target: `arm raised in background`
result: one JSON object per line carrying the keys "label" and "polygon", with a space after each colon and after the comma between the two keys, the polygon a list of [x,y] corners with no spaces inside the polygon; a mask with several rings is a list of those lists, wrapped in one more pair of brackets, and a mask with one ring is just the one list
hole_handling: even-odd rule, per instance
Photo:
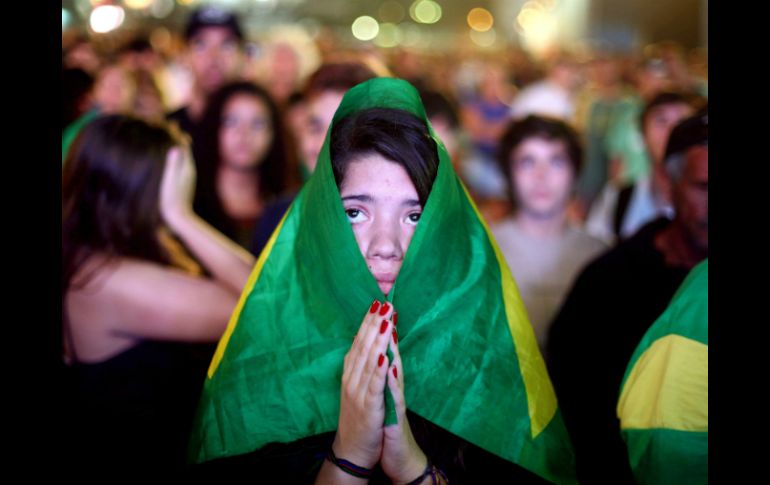
{"label": "arm raised in background", "polygon": [[210,272],[215,280],[222,283],[235,295],[239,295],[246,283],[256,260],[252,255],[212,227],[193,212],[192,205],[196,175],[189,146],[175,147],[169,151],[160,191],[160,209],[162,216],[172,231]]}

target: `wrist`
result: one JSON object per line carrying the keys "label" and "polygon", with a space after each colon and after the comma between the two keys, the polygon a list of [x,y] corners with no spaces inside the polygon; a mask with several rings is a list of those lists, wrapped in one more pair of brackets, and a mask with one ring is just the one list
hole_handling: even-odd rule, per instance
{"label": "wrist", "polygon": [[357,449],[355,446],[345,446],[337,436],[332,444],[331,449],[335,456],[338,458],[346,460],[366,469],[372,469],[378,463],[378,457],[371,457]]}
{"label": "wrist", "polygon": [[338,476],[340,479],[344,476],[347,480],[362,481],[368,481],[372,476],[373,472],[373,468],[360,465],[354,462],[338,456],[337,456],[332,445],[327,453],[326,460],[336,467]]}
{"label": "wrist", "polygon": [[[429,463],[427,456],[420,450],[419,454],[408,460],[404,467],[398,470],[398,474],[396,476],[390,477],[394,485],[404,485],[412,483],[418,477],[422,476]],[[422,483],[423,479],[417,483]]]}
{"label": "wrist", "polygon": [[163,218],[170,229],[176,233],[182,232],[186,224],[193,220],[196,216],[191,208],[176,208],[174,209],[168,209],[163,212]]}

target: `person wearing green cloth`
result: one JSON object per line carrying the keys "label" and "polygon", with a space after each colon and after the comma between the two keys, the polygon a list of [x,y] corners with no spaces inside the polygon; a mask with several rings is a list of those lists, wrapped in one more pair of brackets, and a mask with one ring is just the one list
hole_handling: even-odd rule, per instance
{"label": "person wearing green cloth", "polygon": [[708,484],[708,258],[693,268],[665,311],[646,333],[636,350],[625,373],[617,410],[634,478],[638,484],[658,484],[671,483]]}
{"label": "person wearing green cloth", "polygon": [[190,444],[190,461],[203,464],[200,472],[227,473],[237,470],[273,475],[291,483],[475,483],[489,479],[531,483],[575,483],[573,454],[550,381],[515,284],[504,259],[455,172],[445,148],[429,124],[416,89],[404,80],[377,77],[348,90],[334,117],[314,171],[261,254],[209,368]]}

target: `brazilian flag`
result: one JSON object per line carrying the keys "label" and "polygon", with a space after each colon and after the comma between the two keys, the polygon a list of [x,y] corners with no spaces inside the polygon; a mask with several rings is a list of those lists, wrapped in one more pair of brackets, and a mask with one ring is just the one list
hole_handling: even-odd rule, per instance
{"label": "brazilian flag", "polygon": [[[516,287],[504,259],[477,210],[454,171],[446,149],[430,127],[439,152],[439,170],[390,297],[398,313],[399,342],[405,381],[406,404],[413,412],[476,445],[558,483],[574,483],[574,458],[549,377]],[[329,149],[329,130],[316,168],[262,252],[219,345],[208,372],[191,443],[192,460],[198,462],[251,452],[270,442],[287,442],[337,429],[343,359],[371,303],[384,297],[367,267],[346,216],[333,175]],[[346,94],[331,124],[356,111],[377,107],[404,109],[428,123],[418,92],[407,81],[379,77],[356,86]]]}
{"label": "brazilian flag", "polygon": [[632,470],[639,484],[708,484],[708,259],[693,268],[666,310],[647,332],[633,355],[624,377],[617,412],[621,422],[621,431],[626,442]]}

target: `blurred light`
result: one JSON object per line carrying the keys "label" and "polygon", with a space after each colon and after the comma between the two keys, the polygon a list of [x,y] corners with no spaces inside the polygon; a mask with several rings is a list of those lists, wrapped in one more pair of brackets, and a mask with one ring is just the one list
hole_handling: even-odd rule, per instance
{"label": "blurred light", "polygon": [[394,47],[400,44],[402,37],[401,29],[396,25],[392,23],[384,23],[380,25],[379,33],[374,40],[375,45],[387,48]]}
{"label": "blurred light", "polygon": [[404,26],[400,29],[402,33],[402,39],[401,44],[405,46],[414,47],[422,44],[422,36],[421,29],[418,25],[411,23],[402,25]]}
{"label": "blurred light", "polygon": [[410,7],[410,16],[416,21],[421,23],[430,24],[436,23],[442,17],[442,9],[437,3],[431,0],[416,0]]}
{"label": "blurred light", "polygon": [[153,0],[124,0],[125,6],[129,8],[138,10],[140,9],[144,9],[150,6],[153,2]]}
{"label": "blurred light", "polygon": [[198,0],[176,0],[177,2],[178,3],[183,6],[188,6],[196,2]]}
{"label": "blurred light", "polygon": [[487,30],[482,32],[475,30],[470,30],[470,37],[473,42],[477,45],[481,47],[490,47],[495,43],[496,39],[496,32],[492,27]]}
{"label": "blurred light", "polygon": [[468,13],[467,20],[469,26],[474,30],[480,32],[488,31],[493,25],[494,19],[491,13],[487,10],[483,8],[474,8]]}
{"label": "blurred light", "polygon": [[106,3],[106,0],[89,0],[89,4],[90,3],[92,7],[97,7],[102,4]]}
{"label": "blurred light", "polygon": [[375,19],[369,16],[361,16],[354,21],[351,28],[354,36],[358,39],[363,41],[372,40],[378,35],[379,29],[379,24]]}
{"label": "blurred light", "polygon": [[72,17],[71,13],[66,9],[62,8],[62,30],[63,30],[70,24]]}
{"label": "blurred light", "polygon": [[530,1],[525,3],[517,17],[517,22],[525,31],[532,28],[546,15],[541,4],[537,2]]}
{"label": "blurred light", "polygon": [[394,0],[387,0],[378,8],[378,16],[382,22],[397,23],[402,21],[405,16],[405,10],[401,3]]}
{"label": "blurred light", "polygon": [[167,17],[174,9],[175,5],[173,0],[155,0],[151,7],[150,6],[150,11],[153,17],[160,19]]}
{"label": "blurred light", "polygon": [[539,2],[545,9],[549,10],[553,10],[556,5],[556,0],[539,0]]}
{"label": "blurred light", "polygon": [[116,29],[123,23],[125,16],[125,12],[121,7],[109,5],[96,7],[91,13],[89,22],[92,30],[97,33],[106,33]]}

